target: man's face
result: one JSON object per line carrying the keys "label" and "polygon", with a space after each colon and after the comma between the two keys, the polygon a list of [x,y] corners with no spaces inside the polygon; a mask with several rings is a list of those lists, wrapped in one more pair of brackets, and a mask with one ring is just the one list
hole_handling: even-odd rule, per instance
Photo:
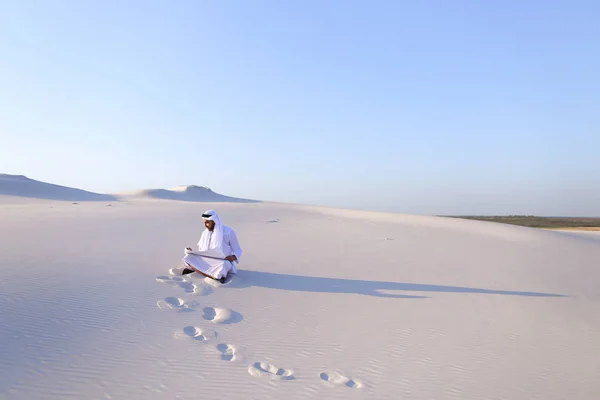
{"label": "man's face", "polygon": [[210,231],[212,231],[214,230],[215,222],[210,220],[204,220],[204,224],[206,228]]}

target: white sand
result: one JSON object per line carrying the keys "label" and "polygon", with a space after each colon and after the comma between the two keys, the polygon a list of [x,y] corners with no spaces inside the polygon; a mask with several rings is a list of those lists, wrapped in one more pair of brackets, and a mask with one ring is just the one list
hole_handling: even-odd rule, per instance
{"label": "white sand", "polygon": [[[0,399],[459,399],[600,399],[600,241],[570,234],[475,221],[362,212],[261,203],[238,204],[161,201],[122,201],[107,207],[105,202],[41,202],[0,205]],[[201,211],[215,207],[225,224],[235,227],[244,250],[239,276],[228,286],[212,285],[197,277],[180,278],[169,275],[169,269],[178,266],[185,246],[194,246],[202,231]]]}
{"label": "white sand", "polygon": [[568,235],[570,235],[574,237],[578,237],[583,238],[590,240],[596,240],[600,241],[600,231],[592,231],[576,230],[572,230],[567,229],[563,230],[555,230],[558,231],[563,232]]}
{"label": "white sand", "polygon": [[33,199],[71,201],[115,201],[118,199],[114,196],[96,193],[74,188],[67,187],[39,181],[20,175],[0,174],[0,203],[18,203],[29,202]]}
{"label": "white sand", "polygon": [[50,200],[78,202],[87,202],[91,201],[110,202],[141,200],[151,201],[162,200],[171,200],[191,202],[213,202],[218,203],[222,202],[235,203],[257,203],[258,201],[227,196],[214,192],[208,187],[193,185],[182,185],[169,189],[151,189],[137,190],[113,194],[102,194],[35,180],[22,175],[0,174],[0,204],[19,204],[39,202]]}
{"label": "white sand", "polygon": [[254,203],[255,201],[227,196],[214,192],[210,188],[194,185],[182,185],[171,189],[150,189],[119,193],[115,196],[122,200],[155,200],[159,199],[166,200],[171,200],[197,202],[228,202],[235,203],[250,202]]}

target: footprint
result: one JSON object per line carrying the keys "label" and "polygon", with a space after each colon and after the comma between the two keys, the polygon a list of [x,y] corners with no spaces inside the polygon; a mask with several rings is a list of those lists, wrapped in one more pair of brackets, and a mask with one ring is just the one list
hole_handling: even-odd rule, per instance
{"label": "footprint", "polygon": [[198,305],[196,302],[192,302],[186,303],[183,299],[176,297],[167,297],[163,300],[157,301],[157,306],[161,309],[173,309],[177,310],[181,312],[193,312]]}
{"label": "footprint", "polygon": [[237,312],[231,310],[226,308],[210,307],[204,307],[204,319],[215,323],[224,324],[231,324],[243,321],[242,315]]}
{"label": "footprint", "polygon": [[332,384],[336,386],[341,386],[343,385],[352,388],[360,388],[364,386],[362,383],[357,381],[335,372],[325,373],[327,372],[323,372],[319,375],[321,379]]}
{"label": "footprint", "polygon": [[177,276],[158,276],[156,279],[158,282],[177,285],[183,289],[187,293],[199,293],[204,294],[201,289],[199,289],[197,285],[184,279],[184,278]]}
{"label": "footprint", "polygon": [[199,341],[209,341],[215,339],[217,336],[217,332],[210,330],[204,330],[198,327],[194,326],[187,326],[183,328],[183,332],[186,336]]}
{"label": "footprint", "polygon": [[178,268],[173,268],[169,269],[169,274],[172,276],[177,276],[181,277],[182,275],[182,271],[186,268],[184,267],[180,267]]}
{"label": "footprint", "polygon": [[228,285],[234,280],[237,275],[235,274],[231,274],[226,277],[224,284],[219,281],[208,277],[204,277],[202,281],[203,283],[204,284],[211,288],[211,290],[216,289],[218,289],[226,285]]}
{"label": "footprint", "polygon": [[156,277],[156,279],[158,282],[165,283],[177,283],[184,282],[184,280],[182,277],[176,276],[160,276]]}
{"label": "footprint", "polygon": [[236,358],[236,350],[234,346],[227,344],[221,343],[216,347],[220,354],[220,358],[225,361],[234,361]]}
{"label": "footprint", "polygon": [[261,376],[265,375],[274,378],[282,380],[294,380],[295,378],[292,371],[274,366],[274,365],[262,362],[256,362],[248,368],[248,372],[253,376]]}

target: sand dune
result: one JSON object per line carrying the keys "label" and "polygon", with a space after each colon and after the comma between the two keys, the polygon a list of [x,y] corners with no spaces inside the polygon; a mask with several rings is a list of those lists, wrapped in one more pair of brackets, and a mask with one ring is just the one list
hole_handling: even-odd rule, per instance
{"label": "sand dune", "polygon": [[[37,181],[21,175],[0,174],[0,196],[30,198],[51,200],[74,201],[113,201],[117,200],[116,196],[95,193],[78,189]],[[14,198],[9,200],[15,201]]]}
{"label": "sand dune", "polygon": [[172,200],[192,202],[223,202],[246,203],[252,203],[258,201],[232,197],[213,192],[212,190],[206,187],[193,185],[186,186],[179,186],[172,189],[150,189],[121,193],[117,195],[123,198],[146,199],[153,199]]}
{"label": "sand dune", "polygon": [[115,194],[99,194],[75,188],[67,187],[34,180],[21,175],[0,174],[0,203],[18,203],[23,199],[55,200],[64,201],[110,201],[151,199],[158,200],[169,200],[191,202],[208,202],[219,203],[223,202],[234,203],[258,203],[256,200],[237,198],[224,195],[214,192],[210,188],[194,185],[180,186],[170,189],[151,189],[132,191]]}
{"label": "sand dune", "polygon": [[[581,234],[548,231],[476,221],[262,203],[131,202],[114,208],[91,202],[74,207],[67,203],[29,204],[19,207],[0,205],[0,398],[5,399],[407,399],[600,399],[600,335],[599,242]],[[201,214],[207,206],[220,212],[223,222],[235,228],[244,250],[237,277],[225,286],[193,274],[183,277],[172,274],[183,256],[183,247],[195,245],[202,230]]]}
{"label": "sand dune", "polygon": [[600,231],[596,230],[571,230],[569,229],[565,230],[555,230],[564,232],[564,234],[574,236],[572,237],[576,237],[583,238],[589,240],[595,240],[600,241]]}

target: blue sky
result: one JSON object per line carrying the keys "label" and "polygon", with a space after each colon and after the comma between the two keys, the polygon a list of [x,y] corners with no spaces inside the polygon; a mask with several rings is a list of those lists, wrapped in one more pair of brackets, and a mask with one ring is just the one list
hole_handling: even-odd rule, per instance
{"label": "blue sky", "polygon": [[199,184],[228,195],[269,200],[423,214],[600,215],[600,3],[595,1],[456,1],[81,1],[19,1],[0,3],[0,172],[23,174],[35,179],[102,192]]}

